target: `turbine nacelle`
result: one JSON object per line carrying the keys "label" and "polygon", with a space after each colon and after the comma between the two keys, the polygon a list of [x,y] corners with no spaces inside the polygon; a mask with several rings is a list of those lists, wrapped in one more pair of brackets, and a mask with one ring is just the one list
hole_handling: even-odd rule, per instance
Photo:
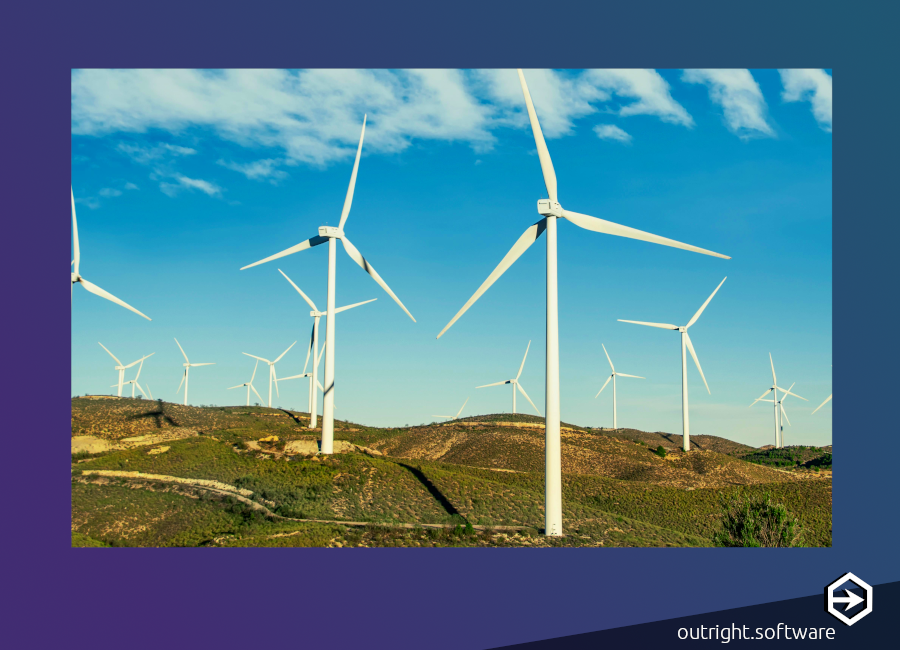
{"label": "turbine nacelle", "polygon": [[330,238],[341,239],[345,236],[343,230],[339,227],[321,226],[318,230],[319,236],[325,238]]}
{"label": "turbine nacelle", "polygon": [[560,218],[564,217],[564,212],[562,207],[557,201],[546,199],[542,199],[537,202],[537,209],[538,213],[545,217],[555,217]]}

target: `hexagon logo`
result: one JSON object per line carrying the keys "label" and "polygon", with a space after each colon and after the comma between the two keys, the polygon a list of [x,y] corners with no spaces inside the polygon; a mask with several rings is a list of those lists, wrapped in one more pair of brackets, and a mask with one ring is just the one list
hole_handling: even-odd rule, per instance
{"label": "hexagon logo", "polygon": [[[862,619],[873,610],[873,588],[852,573],[848,572],[826,587],[825,591],[826,609],[830,614],[847,625],[850,626]],[[858,596],[849,589],[844,589],[842,594],[838,589],[848,581],[863,589],[865,597]],[[844,614],[861,603],[865,603],[864,607],[850,616]],[[838,608],[844,604],[843,612]]]}

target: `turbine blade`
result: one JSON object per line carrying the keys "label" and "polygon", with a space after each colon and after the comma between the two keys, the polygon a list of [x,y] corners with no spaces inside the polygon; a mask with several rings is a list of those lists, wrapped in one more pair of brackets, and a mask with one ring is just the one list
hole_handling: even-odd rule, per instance
{"label": "turbine blade", "polygon": [[791,394],[793,393],[788,392],[792,389],[796,382],[793,382],[787,391],[783,391],[787,393],[787,394],[782,397],[781,402],[783,402],[786,397]]}
{"label": "turbine blade", "polygon": [[365,301],[335,309],[335,313],[339,313],[371,302],[378,300],[376,299],[372,299]]}
{"label": "turbine blade", "polygon": [[306,360],[305,360],[303,372],[306,373],[307,368],[311,354],[313,350],[313,345],[316,343],[313,339],[314,331],[311,335],[307,351]]}
{"label": "turbine blade", "polygon": [[773,400],[764,400],[765,396],[769,394],[773,389],[769,387],[760,397],[755,400],[754,401],[750,406],[751,407],[756,403],[760,401],[775,401]]}
{"label": "turbine blade", "polygon": [[637,376],[632,375],[623,373],[616,373],[615,372],[616,376],[623,377],[637,378],[646,379],[645,377]]}
{"label": "turbine blade", "polygon": [[103,344],[98,342],[99,345],[115,360],[118,366],[122,366],[122,364]]}
{"label": "turbine blade", "polygon": [[265,403],[263,399],[255,388],[251,383],[250,387],[251,389],[256,395],[260,401],[260,403]]}
{"label": "turbine blade", "polygon": [[469,399],[468,397],[462,406],[459,410],[454,419],[458,419],[470,398]]}
{"label": "turbine blade", "polygon": [[277,359],[271,363],[274,364],[281,360],[286,353],[295,345],[297,341],[296,341],[290,345]]}
{"label": "turbine blade", "polygon": [[278,270],[304,299],[314,311],[319,311],[313,302],[281,269]]}
{"label": "turbine blade", "polygon": [[654,243],[662,245],[726,259],[732,259],[725,255],[656,235],[618,224],[567,210],[563,210],[563,216],[576,225],[587,230]]}
{"label": "turbine blade", "polygon": [[268,360],[248,353],[241,353],[249,357],[254,358],[267,363],[267,364],[271,363]]}
{"label": "turbine blade", "polygon": [[518,380],[521,376],[530,346],[531,341],[529,341],[528,345],[517,375],[515,380]]}
{"label": "turbine blade", "polygon": [[475,387],[477,388],[490,387],[492,386],[503,385],[510,383],[508,379],[507,381],[503,381],[489,384],[480,386]]}
{"label": "turbine blade", "polygon": [[700,308],[691,319],[685,327],[687,328],[694,324],[722,285],[727,279],[727,275]]}
{"label": "turbine blade", "polygon": [[350,213],[355,187],[365,131],[366,121],[367,116],[365,114],[355,160],[340,220],[339,227],[342,230]]}
{"label": "turbine blade", "polygon": [[241,388],[245,387],[245,384],[240,384],[242,385],[232,386],[234,387],[229,387],[228,390],[234,389]]}
{"label": "turbine blade", "polygon": [[529,397],[520,383],[515,384],[516,387],[528,401],[533,407],[540,417],[541,413],[540,412]]}
{"label": "turbine blade", "polygon": [[177,338],[175,338],[176,343],[181,351],[187,363],[190,363],[188,358],[182,347],[180,344],[177,340]]}
{"label": "turbine blade", "polygon": [[612,378],[613,375],[610,375],[607,379],[606,381],[598,392],[596,396],[595,394],[595,399],[602,393],[605,388]]}
{"label": "turbine blade", "polygon": [[818,406],[811,414],[813,414],[823,407],[825,404],[832,400],[832,395],[829,395],[823,402],[823,403]]}
{"label": "turbine blade", "polygon": [[317,235],[292,247],[261,260],[241,268],[240,270],[244,270],[298,252],[320,245],[327,242],[328,238]]}
{"label": "turbine blade", "polygon": [[546,217],[527,229],[497,266],[474,294],[436,337],[439,339],[493,284],[540,236],[546,228]]}
{"label": "turbine blade", "polygon": [[176,393],[177,395],[180,391],[180,389],[184,382],[187,372],[187,368],[185,368],[185,370],[182,376],[182,378]]}
{"label": "turbine blade", "polygon": [[667,324],[646,322],[636,321],[630,320],[618,319],[619,322],[623,322],[636,324],[658,328],[674,330],[678,330],[678,326]]}
{"label": "turbine blade", "polygon": [[254,365],[254,370],[251,377],[250,384],[255,379],[255,375],[257,371],[259,360],[257,360],[255,366]]}
{"label": "turbine blade", "polygon": [[148,384],[145,384],[146,388],[147,388],[147,392],[149,396],[149,399],[153,399],[152,393],[150,389]]}
{"label": "turbine blade", "polygon": [[324,353],[326,348],[327,342],[328,341],[324,342],[323,342],[318,359],[318,363],[320,366],[324,358]]}
{"label": "turbine blade", "polygon": [[274,363],[273,365],[270,366],[271,369],[272,377],[274,380],[276,390],[276,394],[279,398],[280,397],[280,393],[279,392],[277,375]]}
{"label": "turbine blade", "polygon": [[141,372],[143,363],[143,359],[140,360],[140,365],[138,366],[138,370],[134,380],[136,384]]}
{"label": "turbine blade", "polygon": [[607,351],[605,347],[605,345],[601,344],[602,347],[607,357],[609,363],[611,367],[613,374],[615,374],[615,370]]}
{"label": "turbine blade", "polygon": [[87,291],[106,299],[127,309],[148,320],[153,320],[138,310],[104,290],[98,286],[80,277],[80,282]]}
{"label": "turbine blade", "polygon": [[298,374],[300,375],[296,375],[279,379],[276,377],[275,381],[277,382],[281,382],[291,380],[308,376],[307,374]]}
{"label": "turbine blade", "polygon": [[688,349],[695,363],[697,368],[700,373],[709,394],[711,394],[697,356],[689,336],[685,331],[685,341]]}
{"label": "turbine blade", "polygon": [[318,381],[316,382],[319,389],[323,394],[324,392],[324,388],[322,385],[321,381],[316,380]]}
{"label": "turbine blade", "polygon": [[777,385],[776,372],[775,374],[774,365],[771,353],[769,353],[770,358],[770,362],[773,376],[773,385]]}
{"label": "turbine blade", "polygon": [[146,399],[147,395],[143,389],[137,381],[135,378],[134,383],[134,384],[141,393]]}
{"label": "turbine blade", "polygon": [[415,323],[415,319],[399,299],[370,264],[347,238],[343,237],[341,240],[348,255],[365,271],[384,289]]}
{"label": "turbine blade", "polygon": [[807,399],[800,396],[796,394],[777,386],[775,387],[779,390],[780,390],[786,394],[789,395],[796,397],[805,401],[809,401]]}
{"label": "turbine blade", "polygon": [[789,425],[791,425],[790,421],[783,406],[783,405],[784,404],[780,405],[782,415],[784,416]]}
{"label": "turbine blade", "polygon": [[557,202],[557,180],[554,168],[542,132],[526,82],[522,70],[518,68],[518,74],[524,97],[529,118],[533,133],[545,183],[550,200]]}
{"label": "turbine blade", "polygon": [[214,363],[193,363],[195,364],[190,364],[192,368],[193,367],[202,366],[213,365],[217,365]]}
{"label": "turbine blade", "polygon": [[453,416],[443,415],[433,415],[430,417],[437,417],[441,418],[454,419]]}
{"label": "turbine blade", "polygon": [[70,185],[72,213],[74,242],[74,259],[73,263],[75,276],[80,276],[79,268],[80,266],[80,248],[76,214],[73,190]]}

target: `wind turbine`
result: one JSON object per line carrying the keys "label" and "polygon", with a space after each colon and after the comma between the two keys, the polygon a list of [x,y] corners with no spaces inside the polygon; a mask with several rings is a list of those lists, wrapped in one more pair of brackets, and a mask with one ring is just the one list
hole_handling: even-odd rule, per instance
{"label": "wind turbine", "polygon": [[80,284],[88,291],[94,294],[111,301],[149,320],[152,320],[141,312],[94,284],[83,278],[80,274],[80,249],[73,189],[70,188],[71,196],[74,242],[74,259],[72,263],[73,271],[71,275],[72,290],[71,291],[73,300],[74,287],[76,283]]}
{"label": "wind turbine", "polygon": [[[784,389],[777,386],[776,374],[774,368],[774,364],[770,353],[770,362],[773,378],[773,385],[750,405],[751,407],[756,403],[760,401],[770,401],[774,403],[775,444],[776,449],[783,447],[783,441],[780,436],[779,431],[780,424],[779,415],[779,410],[781,403],[778,397],[778,390],[782,391],[786,395],[792,395],[805,401],[809,401],[804,398],[791,392],[790,389]],[[771,391],[773,394],[773,400],[764,399]]]}
{"label": "wind turbine", "polygon": [[443,415],[432,415],[432,417],[442,418],[446,419],[453,420],[459,419],[459,417],[470,398],[467,398],[466,400],[459,410],[455,416]]}
{"label": "wind turbine", "polygon": [[[304,366],[304,372],[300,374],[283,378],[275,378],[276,388],[279,382],[302,378],[310,378],[308,393],[308,412],[311,415],[309,428],[314,428],[313,416],[317,405],[317,394],[314,387],[318,387],[324,394],[324,389],[317,377],[318,373],[318,366],[324,358],[323,354],[325,346],[323,343],[322,350],[317,354],[313,347],[313,343],[311,340],[308,350]],[[306,372],[308,365],[311,352],[318,360],[315,364],[312,372]]]}
{"label": "wind turbine", "polygon": [[[327,316],[327,312],[320,311],[313,302],[282,270],[278,270],[307,303],[312,309],[310,315],[314,320],[311,336],[311,341],[307,356],[307,360],[304,366],[304,374],[283,379],[283,381],[307,376],[306,369],[309,358],[309,350],[313,351],[313,370],[311,375],[309,412],[310,416],[308,428],[316,428],[318,399],[312,386],[319,384],[318,375],[319,358],[317,354],[318,344],[319,321],[322,316]],[[335,309],[334,314],[377,300],[372,299],[367,301],[361,302]]]}
{"label": "wind turbine", "polygon": [[176,338],[175,340],[185,359],[184,368],[185,368],[182,379],[176,392],[176,395],[180,390],[183,383],[185,389],[184,398],[184,405],[188,405],[188,393],[189,371],[190,367],[211,365],[215,365],[215,363],[190,363],[188,358],[182,347],[180,345]]}
{"label": "wind turbine", "polygon": [[152,392],[150,390],[149,385],[145,383],[145,387],[147,388],[147,393],[150,400],[153,400]]}
{"label": "wind turbine", "polygon": [[[783,406],[783,402],[789,394],[785,394],[776,403],[775,407],[777,412],[776,417],[777,419],[776,448],[784,447],[783,428],[783,420],[787,419],[789,425],[791,425]],[[762,399],[757,401],[771,402],[775,402],[775,399]],[[789,392],[795,384],[792,383],[788,390]]]}
{"label": "wind turbine", "polygon": [[813,414],[823,407],[825,404],[832,400],[832,395],[829,395],[823,402],[823,403],[818,406],[811,414]]}
{"label": "wind turbine", "polygon": [[[132,386],[132,398],[136,397],[135,396],[135,387],[146,397],[147,395],[143,389],[140,386],[138,382],[139,376],[142,369],[143,361],[150,356],[152,356],[152,354],[140,360],[140,364],[135,378],[124,383],[124,385],[131,384]],[[109,387],[115,387],[118,385],[116,384]]]}
{"label": "wind turbine", "polygon": [[475,388],[480,388],[501,385],[512,384],[512,413],[516,414],[516,390],[518,389],[535,409],[540,417],[540,412],[522,387],[518,380],[521,376],[530,346],[531,341],[529,341],[528,345],[517,375],[516,377],[511,379],[477,387]]}
{"label": "wind turbine", "polygon": [[349,215],[353,197],[365,130],[366,118],[365,115],[353,170],[338,227],[321,226],[318,230],[318,235],[276,254],[242,268],[242,270],[292,254],[328,242],[328,262],[327,303],[325,378],[321,450],[321,454],[333,454],[334,407],[334,387],[335,309],[336,269],[336,240],[341,241],[347,254],[382,287],[415,323],[414,318],[371,265],[361,254],[345,235],[343,229]]}
{"label": "wind turbine", "polygon": [[[276,379],[275,364],[296,344],[296,340],[280,355],[273,361],[272,361],[253,355],[244,352],[245,355],[265,362],[269,367],[269,379],[268,402],[268,407],[271,408],[272,406],[271,396],[273,379]],[[276,393],[280,396],[278,392],[277,380],[275,383]]]}
{"label": "wind turbine", "polygon": [[690,451],[690,438],[687,373],[686,350],[690,353],[709,393],[711,394],[697,356],[687,330],[695,323],[727,278],[727,275],[685,326],[678,326],[669,324],[655,323],[618,319],[620,323],[624,322],[677,331],[681,333],[682,381],[683,434],[683,451]]}
{"label": "wind turbine", "polygon": [[623,373],[618,373],[616,372],[604,344],[601,344],[611,367],[612,373],[595,396],[595,400],[601,394],[611,379],[613,382],[614,398],[613,402],[614,408],[614,429],[618,429],[617,424],[616,390],[616,376],[645,379],[645,377],[636,376]]}
{"label": "wind turbine", "polygon": [[135,361],[127,365],[123,365],[103,344],[98,342],[99,345],[113,358],[117,365],[114,367],[118,372],[118,383],[111,386],[112,387],[118,387],[118,397],[122,397],[122,390],[124,383],[124,374],[126,369],[130,368],[139,363],[142,363],[144,359],[149,358],[153,353]]}
{"label": "wind turbine", "polygon": [[545,494],[545,536],[559,536],[563,535],[562,510],[559,374],[558,300],[557,287],[557,220],[563,218],[586,230],[646,241],[728,259],[727,256],[600,219],[563,209],[557,199],[557,180],[553,166],[521,68],[518,73],[549,199],[540,199],[537,204],[537,209],[542,218],[527,229],[475,293],[438,335],[442,336],[515,261],[546,231],[546,337]]}
{"label": "wind turbine", "polygon": [[254,369],[252,376],[250,381],[233,387],[228,388],[228,390],[244,387],[247,387],[247,396],[246,405],[250,406],[249,399],[251,388],[260,400],[261,403],[263,400],[255,388],[252,383],[256,373],[258,366],[259,360],[257,360]]}

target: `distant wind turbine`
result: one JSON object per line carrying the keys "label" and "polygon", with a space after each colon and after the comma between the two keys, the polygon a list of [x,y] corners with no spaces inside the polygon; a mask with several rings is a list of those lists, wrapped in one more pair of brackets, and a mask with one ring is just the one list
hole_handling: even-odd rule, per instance
{"label": "distant wind turbine", "polygon": [[[272,408],[272,402],[271,397],[273,380],[276,380],[275,364],[282,359],[285,354],[296,344],[296,340],[280,355],[273,361],[243,352],[245,355],[267,363],[269,367],[269,379],[268,402],[268,407]],[[278,392],[277,380],[275,383],[276,393],[280,396]]]}
{"label": "distant wind turbine", "polygon": [[516,414],[516,390],[518,390],[529,402],[532,405],[540,417],[540,411],[539,411],[518,381],[522,373],[529,349],[531,341],[529,342],[518,373],[515,378],[486,385],[475,387],[478,388],[489,387],[493,386],[511,384],[512,386],[512,413]]}
{"label": "distant wind turbine", "polygon": [[618,319],[620,322],[624,322],[677,331],[681,333],[682,381],[683,434],[683,450],[686,452],[690,450],[690,437],[687,376],[686,349],[691,355],[709,393],[711,394],[687,330],[697,321],[714,296],[727,279],[727,275],[685,326],[677,326],[669,324],[655,323]]}
{"label": "distant wind turbine", "polygon": [[257,360],[250,381],[239,385],[227,388],[229,390],[243,387],[247,387],[247,391],[246,406],[250,405],[249,399],[250,391],[251,389],[255,393],[260,400],[261,404],[263,400],[252,383],[255,377],[256,372],[258,367],[259,360]]}
{"label": "distant wind turbine", "polygon": [[[782,403],[790,393],[785,393],[776,403],[775,407],[778,412],[776,416],[777,418],[776,448],[784,447],[783,421],[786,419],[789,425],[791,424]],[[775,402],[775,399],[762,399],[757,401],[771,402]],[[788,390],[789,392],[796,383],[792,383]]]}
{"label": "distant wind turbine", "polygon": [[337,227],[321,226],[318,230],[318,235],[276,254],[242,268],[242,270],[280,258],[328,242],[328,264],[327,305],[325,379],[321,449],[322,454],[333,454],[334,408],[334,393],[335,309],[336,274],[336,241],[340,239],[347,254],[382,287],[415,323],[414,318],[371,265],[345,235],[343,229],[350,212],[364,137],[366,120],[365,115],[355,161],[339,224]]}
{"label": "distant wind turbine", "polygon": [[176,392],[176,395],[180,390],[183,383],[185,389],[184,398],[184,405],[188,405],[188,394],[189,372],[190,367],[204,366],[211,365],[215,365],[215,363],[190,363],[188,358],[182,347],[176,338],[175,340],[185,359],[184,368],[185,368],[182,379]]}
{"label": "distant wind turbine", "polygon": [[[320,317],[327,316],[327,312],[320,311],[313,302],[282,270],[277,269],[309,305],[312,310],[309,314],[314,320],[308,352],[303,374],[282,379],[281,381],[298,378],[307,377],[306,369],[309,358],[309,351],[313,351],[313,369],[310,381],[309,428],[315,428],[317,423],[317,413],[318,401],[317,396],[312,387],[319,384],[318,375],[319,358],[317,354],[319,323]],[[378,299],[372,299],[367,301],[361,302],[335,309],[333,314],[336,314],[373,301]]]}
{"label": "distant wind turbine", "polygon": [[[303,373],[297,375],[281,378],[275,378],[276,389],[280,382],[303,378],[309,378],[308,391],[308,413],[310,413],[310,424],[308,428],[315,428],[313,417],[316,411],[317,405],[318,395],[315,391],[316,387],[324,393],[324,389],[321,383],[318,379],[318,367],[324,358],[325,343],[323,343],[321,351],[317,354],[313,347],[313,343],[311,340],[308,350],[304,366]],[[311,353],[318,361],[314,363],[313,372],[306,372],[308,366]]]}
{"label": "distant wind turbine", "polygon": [[470,398],[467,398],[463,405],[461,406],[459,410],[455,416],[443,415],[432,415],[432,417],[442,418],[446,419],[453,420],[459,419],[459,417]]}
{"label": "distant wind turbine", "polygon": [[71,299],[73,299],[74,288],[75,284],[80,284],[88,291],[94,294],[111,301],[135,313],[148,320],[152,320],[138,310],[99,287],[83,278],[80,274],[80,248],[73,190],[70,188],[71,196],[74,242],[74,259],[72,263],[73,270],[71,274],[72,291],[72,295]]}
{"label": "distant wind turbine", "polygon": [[617,424],[616,389],[616,382],[615,378],[618,376],[645,379],[645,377],[636,376],[623,373],[618,373],[616,372],[604,344],[601,344],[611,367],[612,373],[595,396],[595,400],[601,394],[611,379],[613,381],[614,401],[613,399],[614,411],[614,429],[618,429]]}
{"label": "distant wind turbine", "polygon": [[[136,397],[135,396],[135,386],[145,398],[147,395],[143,389],[139,386],[138,380],[141,372],[144,359],[149,358],[152,354],[140,360],[140,364],[136,375],[134,379],[124,382],[124,385],[132,384],[132,398]],[[118,385],[116,384],[109,387],[115,387]]]}
{"label": "distant wind turbine", "polygon": [[[777,386],[776,374],[774,368],[774,364],[770,353],[770,362],[773,378],[773,385],[750,405],[751,407],[756,403],[760,401],[770,401],[774,403],[775,446],[777,448],[783,447],[783,441],[779,431],[780,427],[780,412],[784,410],[778,397],[778,390],[782,391],[786,395],[792,395],[805,401],[809,401],[804,398],[791,392],[790,389],[784,389]],[[771,391],[773,394],[773,400],[764,399]]]}
{"label": "distant wind turbine", "polygon": [[123,365],[103,344],[98,342],[98,343],[114,360],[117,364],[115,368],[118,372],[118,383],[110,387],[118,387],[118,397],[122,397],[122,390],[125,383],[124,380],[124,374],[126,369],[130,368],[139,363],[142,363],[144,359],[149,358],[153,353],[137,360],[127,365]]}
{"label": "distant wind turbine", "polygon": [[558,295],[557,266],[557,220],[563,218],[586,230],[645,241],[728,259],[727,256],[604,220],[563,209],[557,199],[557,178],[522,70],[517,70],[549,199],[542,199],[537,202],[537,210],[542,218],[526,230],[479,288],[436,337],[441,337],[546,230],[546,311],[545,452],[545,536],[563,536],[559,380]]}

